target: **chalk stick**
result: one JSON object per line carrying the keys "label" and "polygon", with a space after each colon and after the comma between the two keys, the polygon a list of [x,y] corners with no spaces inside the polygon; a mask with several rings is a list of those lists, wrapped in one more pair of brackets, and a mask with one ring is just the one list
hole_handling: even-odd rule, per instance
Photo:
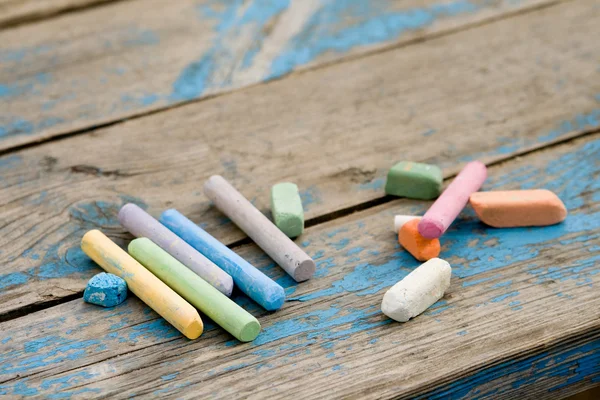
{"label": "chalk stick", "polygon": [[175,209],[170,209],[163,212],[160,217],[160,222],[225,271],[233,278],[235,284],[243,292],[265,309],[271,311],[281,308],[285,301],[285,292],[283,288],[226,246],[199,227]]}
{"label": "chalk stick", "polygon": [[303,208],[297,185],[285,182],[274,185],[271,190],[271,209],[275,225],[285,234],[291,238],[299,236],[303,233],[304,227],[304,215]]}
{"label": "chalk stick", "polygon": [[86,254],[107,272],[123,278],[127,283],[129,289],[141,300],[160,315],[188,338],[195,339],[200,336],[203,330],[203,324],[197,310],[112,241],[98,230],[90,230],[83,237],[81,243],[82,250]]}
{"label": "chalk stick", "polygon": [[474,161],[467,164],[428,210],[422,218],[418,227],[419,231],[423,237],[431,239],[438,238],[444,233],[466,205],[471,194],[479,190],[483,184],[487,176],[487,170],[485,165],[478,161]]}
{"label": "chalk stick", "polygon": [[418,261],[425,261],[439,256],[441,249],[440,241],[436,238],[430,239],[425,238],[419,233],[418,229],[419,219],[413,219],[404,224],[399,231],[398,240],[402,247],[412,254]]}
{"label": "chalk stick", "polygon": [[92,277],[88,282],[85,289],[83,297],[85,302],[98,305],[105,307],[113,307],[122,303],[127,297],[127,283],[121,278],[112,274],[102,272]]}
{"label": "chalk stick", "polygon": [[382,312],[389,317],[399,322],[405,322],[414,317],[420,314],[440,299],[444,294],[450,285],[451,273],[451,268],[447,261],[437,258],[433,258],[420,266],[407,275],[406,277],[397,283],[385,293],[381,307]]}
{"label": "chalk stick", "polygon": [[416,199],[422,199],[427,200],[435,198],[441,193],[443,177],[440,168],[434,165],[406,161],[402,161],[393,166],[388,173],[385,188],[386,194]]}
{"label": "chalk stick", "polygon": [[394,218],[394,231],[395,233],[399,233],[399,231],[405,223],[411,220],[416,219],[420,220],[422,218],[418,216],[404,215],[396,215]]}
{"label": "chalk stick", "polygon": [[554,225],[561,222],[567,217],[567,209],[558,196],[549,190],[514,190],[512,191],[494,191],[473,193],[470,197],[470,203],[481,221],[486,224],[498,228],[540,226]]}
{"label": "chalk stick", "polygon": [[258,210],[241,194],[221,176],[215,175],[208,179],[204,186],[204,191],[208,198],[213,201],[217,208],[227,216],[251,238],[276,262],[291,276],[298,282],[304,281],[312,277],[316,269],[315,262],[289,238],[283,233],[266,217]]}
{"label": "chalk stick", "polygon": [[254,340],[260,331],[260,324],[253,316],[194,273],[169,254],[147,238],[138,238],[129,243],[128,250],[130,254],[176,292],[205,314],[240,341],[245,342]]}
{"label": "chalk stick", "polygon": [[233,281],[231,277],[212,262],[143,210],[135,204],[130,203],[123,206],[118,213],[118,218],[121,224],[136,237],[147,237],[174,257],[190,269],[224,294],[230,297],[233,287]]}

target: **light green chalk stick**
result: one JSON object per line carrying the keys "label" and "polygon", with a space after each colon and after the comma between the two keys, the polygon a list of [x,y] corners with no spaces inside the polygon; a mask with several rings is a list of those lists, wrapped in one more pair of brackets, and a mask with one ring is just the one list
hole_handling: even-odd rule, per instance
{"label": "light green chalk stick", "polygon": [[280,183],[273,186],[271,192],[271,208],[274,221],[276,226],[289,237],[296,237],[302,234],[304,227],[304,216],[303,209],[297,185],[293,183]]}
{"label": "light green chalk stick", "polygon": [[167,285],[240,341],[247,342],[254,340],[259,333],[261,328],[257,319],[182,264],[150,240],[146,238],[138,238],[129,243],[128,250],[130,255],[143,265]]}
{"label": "light green chalk stick", "polygon": [[385,189],[386,193],[392,195],[416,199],[422,199],[427,200],[436,198],[440,195],[442,188],[442,172],[438,166],[428,164],[403,161],[393,166],[388,173]]}

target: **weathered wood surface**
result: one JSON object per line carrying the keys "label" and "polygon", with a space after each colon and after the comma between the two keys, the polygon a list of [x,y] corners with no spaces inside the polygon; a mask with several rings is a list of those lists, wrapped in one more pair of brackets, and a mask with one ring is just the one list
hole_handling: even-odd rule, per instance
{"label": "weathered wood surface", "polygon": [[35,21],[68,11],[72,11],[107,2],[117,0],[0,0],[0,29],[17,24]]}
{"label": "weathered wood surface", "polygon": [[300,186],[309,221],[381,198],[385,172],[396,160],[407,159],[437,163],[449,177],[466,161],[477,157],[487,162],[507,157],[600,127],[600,83],[598,67],[599,45],[589,38],[600,35],[600,11],[591,0],[560,5],[413,46],[298,75],[264,86],[259,86],[79,136],[1,157],[0,207],[0,312],[4,313],[78,293],[94,270],[79,250],[78,243],[85,230],[100,227],[121,243],[129,237],[115,219],[117,209],[128,200],[137,202],[156,215],[171,206],[203,223],[207,230],[228,244],[244,237],[223,216],[211,209],[200,187],[209,174],[222,174],[267,213],[269,187],[278,181],[293,180]]}
{"label": "weathered wood surface", "polygon": [[125,398],[129,396],[243,398],[328,398],[335,397],[382,398],[421,396],[425,398],[551,398],[597,383],[600,378],[600,269],[600,135],[594,135],[490,168],[486,189],[547,188],[557,192],[570,212],[565,222],[548,228],[492,229],[478,222],[473,211],[468,208],[442,239],[443,255],[453,266],[453,278],[447,294],[426,313],[405,324],[392,322],[378,311],[384,291],[419,264],[399,247],[391,227],[395,213],[419,213],[426,210],[427,202],[399,200],[310,228],[300,239],[301,245],[319,262],[316,278],[298,285],[252,244],[239,248],[238,252],[285,286],[290,298],[280,311],[268,314],[242,296],[236,299],[260,319],[264,329],[254,343],[242,345],[219,328],[209,328],[198,341],[187,340],[134,297],[116,308],[105,310],[76,300],[0,324],[4,337],[0,346],[0,392],[9,395],[82,397],[101,396]]}
{"label": "weathered wood surface", "polygon": [[440,34],[517,12],[554,3],[558,0],[376,0],[307,0],[297,1],[181,0],[165,6],[163,0],[131,0],[107,5],[0,32],[0,151],[16,146],[164,108],[187,101],[280,77],[297,69]]}

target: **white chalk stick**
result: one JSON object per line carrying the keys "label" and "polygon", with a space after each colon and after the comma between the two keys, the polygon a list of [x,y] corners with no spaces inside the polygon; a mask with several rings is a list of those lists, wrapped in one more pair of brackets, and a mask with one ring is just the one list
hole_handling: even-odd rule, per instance
{"label": "white chalk stick", "polygon": [[451,268],[448,262],[438,258],[433,258],[417,268],[410,273],[386,292],[383,298],[381,309],[384,314],[393,319],[400,322],[406,322],[411,318],[420,314],[441,298],[450,285],[451,272]]}
{"label": "white chalk stick", "polygon": [[394,218],[394,229],[395,233],[398,233],[402,226],[407,222],[413,219],[420,219],[422,218],[418,216],[404,215],[396,215]]}
{"label": "white chalk stick", "polygon": [[204,186],[204,192],[216,206],[222,212],[228,217],[292,277],[298,282],[304,281],[312,277],[316,269],[314,261],[255,207],[249,201],[221,176],[215,175],[209,178]]}

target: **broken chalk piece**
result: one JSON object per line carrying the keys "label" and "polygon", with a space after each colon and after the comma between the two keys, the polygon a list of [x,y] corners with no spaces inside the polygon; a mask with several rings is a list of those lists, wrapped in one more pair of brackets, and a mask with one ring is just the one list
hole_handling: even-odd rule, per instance
{"label": "broken chalk piece", "polygon": [[233,289],[233,278],[218,267],[211,261],[138,206],[129,202],[121,208],[118,214],[118,218],[121,224],[132,234],[137,237],[147,237],[174,257],[210,284],[227,296],[230,296]]}
{"label": "broken chalk piece", "polygon": [[133,258],[105,235],[97,230],[90,230],[82,237],[81,244],[82,251],[106,271],[122,278],[126,281],[129,289],[141,300],[165,319],[189,339],[197,339],[203,331],[203,323],[196,309]]}
{"label": "broken chalk piece", "polygon": [[427,200],[437,198],[441,192],[443,179],[441,169],[434,165],[406,161],[402,161],[393,166],[388,172],[385,190],[386,194],[409,198]]}
{"label": "broken chalk piece", "polygon": [[270,311],[276,310],[282,307],[285,301],[285,292],[282,287],[244,259],[183,215],[173,208],[163,212],[160,217],[160,222],[225,271],[232,276],[235,284],[238,288],[264,308]]}
{"label": "broken chalk piece", "polygon": [[428,210],[422,218],[418,227],[420,233],[423,237],[431,239],[438,238],[444,233],[466,205],[469,199],[470,195],[480,189],[487,176],[487,170],[485,164],[478,161],[474,161],[467,164]]}
{"label": "broken chalk piece", "polygon": [[105,307],[113,307],[122,303],[127,297],[127,283],[121,278],[112,274],[102,272],[92,277],[87,284],[85,289],[83,298],[85,302],[98,305]]}
{"label": "broken chalk piece", "polygon": [[128,248],[129,254],[138,261],[176,292],[240,341],[247,342],[254,340],[259,333],[261,328],[257,319],[205,281],[157,245],[147,238],[138,238],[130,242]]}
{"label": "broken chalk piece", "polygon": [[548,190],[540,189],[536,190],[524,190],[477,192],[470,195],[470,203],[480,220],[484,223],[493,227],[502,228],[515,227],[544,226],[556,224],[563,221],[566,217],[567,213],[566,207],[557,195]]}
{"label": "broken chalk piece", "polygon": [[293,183],[279,183],[273,186],[271,190],[271,208],[274,221],[276,226],[289,237],[292,238],[302,235],[304,228],[304,215],[303,208],[297,185]]}
{"label": "broken chalk piece", "polygon": [[405,223],[413,219],[417,219],[419,220],[422,218],[418,216],[402,215],[396,215],[394,218],[394,232],[399,233],[399,231]]}
{"label": "broken chalk piece", "polygon": [[265,216],[228,182],[222,177],[218,175],[213,175],[204,183],[204,191],[207,196],[216,206],[222,212],[228,217],[242,230],[297,282],[302,282],[312,277],[316,269],[315,262],[289,238],[282,232]]}
{"label": "broken chalk piece", "polygon": [[425,261],[439,256],[441,249],[439,239],[428,239],[423,237],[418,230],[419,219],[413,219],[404,224],[400,230],[398,240],[401,245],[419,261]]}
{"label": "broken chalk piece", "polygon": [[441,299],[450,285],[451,273],[451,268],[448,262],[438,258],[434,258],[421,265],[410,273],[386,292],[383,298],[381,309],[385,315],[399,322],[405,322],[414,317],[420,314],[440,299]]}

